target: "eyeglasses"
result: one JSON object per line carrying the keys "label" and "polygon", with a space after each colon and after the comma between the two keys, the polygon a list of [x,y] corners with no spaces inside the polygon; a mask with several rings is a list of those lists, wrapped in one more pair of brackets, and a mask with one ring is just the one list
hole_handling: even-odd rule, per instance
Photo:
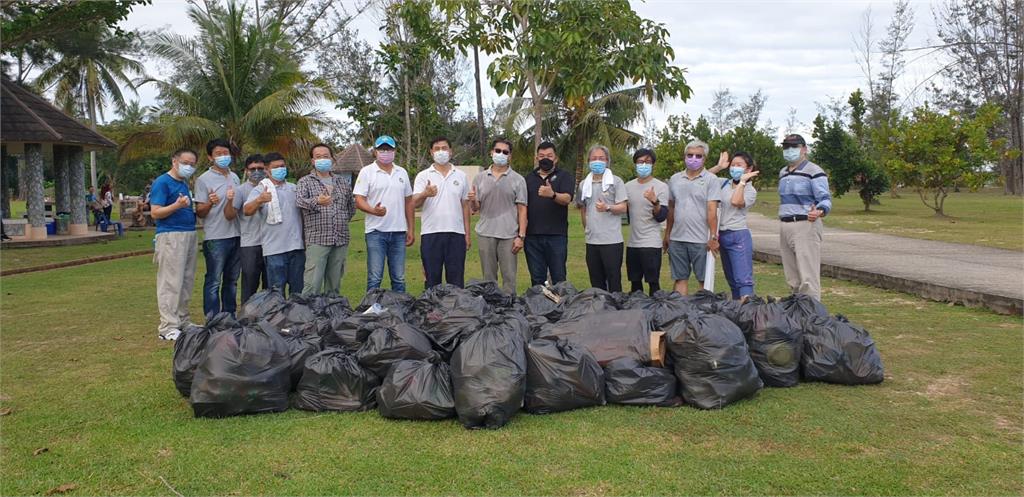
{"label": "eyeglasses", "polygon": [[510,150],[498,149],[494,149],[493,152],[495,153],[499,153],[505,155],[510,155],[511,151]]}
{"label": "eyeglasses", "polygon": [[700,159],[704,157],[704,155],[702,154],[689,154],[690,153],[686,154],[687,159],[688,158],[695,158]]}
{"label": "eyeglasses", "polygon": [[266,169],[263,167],[252,167],[247,169],[250,171],[263,171]]}

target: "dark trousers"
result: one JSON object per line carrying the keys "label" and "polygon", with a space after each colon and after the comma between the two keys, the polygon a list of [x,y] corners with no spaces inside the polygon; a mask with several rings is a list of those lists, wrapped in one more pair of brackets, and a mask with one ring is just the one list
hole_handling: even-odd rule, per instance
{"label": "dark trousers", "polygon": [[566,280],[567,244],[567,235],[538,235],[530,234],[525,238],[524,245],[526,259],[531,279],[531,286],[543,284],[547,280],[550,272],[550,283],[555,284]]}
{"label": "dark trousers", "polygon": [[651,295],[660,289],[660,272],[662,261],[662,248],[626,247],[626,258],[627,278],[631,284],[631,292],[643,291],[643,280],[647,281]]}
{"label": "dark trousers", "polygon": [[269,287],[262,249],[260,245],[245,247],[240,247],[241,283],[241,302],[244,304],[252,295],[258,291],[261,287],[265,289]]}
{"label": "dark trousers", "polygon": [[203,241],[203,250],[206,266],[203,291],[203,307],[204,315],[209,317],[220,312],[228,312],[234,314],[236,307],[236,300],[237,296],[236,287],[240,269],[239,249],[240,237],[222,239],[208,240]]}
{"label": "dark trousers", "polygon": [[599,245],[586,244],[586,261],[590,277],[591,286],[613,292],[621,291],[621,269],[623,258],[623,243]]}
{"label": "dark trousers", "polygon": [[422,235],[420,248],[422,262],[426,279],[425,287],[429,288],[441,284],[443,270],[445,281],[449,284],[464,288],[464,277],[466,253],[465,234],[451,232],[431,233]]}
{"label": "dark trousers", "polygon": [[278,254],[265,256],[265,262],[269,286],[280,291],[284,294],[287,286],[287,294],[300,294],[303,288],[305,257],[305,250],[300,249]]}

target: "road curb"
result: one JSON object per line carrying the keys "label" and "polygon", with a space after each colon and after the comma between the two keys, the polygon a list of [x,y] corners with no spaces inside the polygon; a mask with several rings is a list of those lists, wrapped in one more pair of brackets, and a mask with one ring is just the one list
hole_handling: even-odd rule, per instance
{"label": "road curb", "polygon": [[143,255],[154,254],[154,249],[145,250],[98,256],[44,265],[0,271],[0,277],[28,273],[58,269],[100,262]]}

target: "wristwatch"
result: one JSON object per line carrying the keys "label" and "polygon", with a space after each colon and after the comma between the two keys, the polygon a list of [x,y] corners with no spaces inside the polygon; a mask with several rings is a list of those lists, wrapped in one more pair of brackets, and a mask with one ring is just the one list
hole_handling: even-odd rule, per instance
{"label": "wristwatch", "polygon": [[718,241],[718,235],[712,235],[711,238],[711,240]]}

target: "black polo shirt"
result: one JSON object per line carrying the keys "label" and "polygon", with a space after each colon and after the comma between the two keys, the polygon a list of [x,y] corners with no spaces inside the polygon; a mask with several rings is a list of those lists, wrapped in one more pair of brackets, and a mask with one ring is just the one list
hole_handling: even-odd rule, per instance
{"label": "black polo shirt", "polygon": [[[540,197],[538,191],[545,181],[539,173],[539,169],[535,169],[526,176],[528,200],[527,208],[528,212],[527,235],[567,235],[568,229],[568,206],[559,205],[552,198]],[[547,177],[550,181],[553,190],[557,193],[569,193],[570,199],[574,196],[575,184],[573,173],[555,167]]]}

